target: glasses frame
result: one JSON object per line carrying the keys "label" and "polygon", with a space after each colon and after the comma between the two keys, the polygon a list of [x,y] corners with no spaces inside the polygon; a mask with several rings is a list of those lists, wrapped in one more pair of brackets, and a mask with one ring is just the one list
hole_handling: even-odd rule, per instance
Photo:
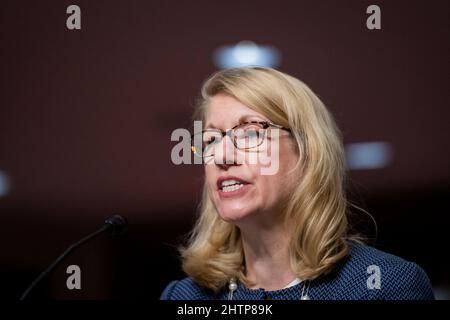
{"label": "glasses frame", "polygon": [[[292,134],[292,129],[279,125],[275,124],[269,121],[247,121],[239,124],[225,131],[218,129],[207,129],[201,131],[202,137],[204,132],[212,131],[221,133],[222,137],[220,141],[222,141],[225,136],[229,136],[234,145],[236,149],[241,150],[245,150],[255,148],[262,144],[266,136],[267,129],[271,127],[276,128],[287,131]],[[243,126],[247,124],[253,124],[251,123],[263,125],[262,131],[263,129],[263,136],[260,143],[255,146],[247,148],[241,148],[237,146],[237,140],[234,133],[236,128]],[[214,154],[206,156],[196,154],[195,150],[196,148],[194,144],[194,136],[197,134],[193,134],[191,137],[191,149],[195,156],[204,158],[209,157],[213,157]]]}

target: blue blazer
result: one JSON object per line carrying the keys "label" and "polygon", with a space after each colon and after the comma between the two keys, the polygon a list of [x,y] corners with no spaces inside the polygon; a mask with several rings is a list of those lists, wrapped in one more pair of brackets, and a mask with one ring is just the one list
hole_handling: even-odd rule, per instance
{"label": "blue blazer", "polygon": [[[233,300],[262,300],[266,299],[287,300],[298,300],[307,289],[307,294],[310,300],[432,300],[434,296],[429,279],[423,269],[414,263],[406,261],[398,257],[359,243],[349,242],[350,254],[338,264],[331,273],[309,282],[305,281],[287,288],[273,291],[267,291],[263,289],[250,289],[238,281],[238,288],[233,292]],[[165,300],[228,300],[228,285],[216,294],[210,289],[201,286],[188,277],[181,280],[172,281],[163,291],[160,299]]]}

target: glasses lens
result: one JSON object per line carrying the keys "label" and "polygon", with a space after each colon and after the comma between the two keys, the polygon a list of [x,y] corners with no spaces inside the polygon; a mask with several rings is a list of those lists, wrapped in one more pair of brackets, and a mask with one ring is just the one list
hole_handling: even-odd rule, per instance
{"label": "glasses lens", "polygon": [[245,124],[241,127],[235,128],[235,135],[237,148],[242,149],[248,149],[253,148],[259,146],[263,142],[264,136],[264,129],[262,125],[257,123],[251,123],[249,124]]}
{"label": "glasses lens", "polygon": [[212,130],[204,130],[202,136],[202,141],[203,157],[206,157],[213,156],[215,147],[222,139],[222,134],[220,131]]}

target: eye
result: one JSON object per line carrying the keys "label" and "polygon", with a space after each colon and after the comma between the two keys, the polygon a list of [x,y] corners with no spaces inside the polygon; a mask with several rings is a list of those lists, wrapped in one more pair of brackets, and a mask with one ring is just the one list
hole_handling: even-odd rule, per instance
{"label": "eye", "polygon": [[261,128],[249,128],[244,131],[244,136],[247,138],[255,138],[259,137]]}
{"label": "eye", "polygon": [[221,134],[220,133],[212,132],[205,132],[203,135],[203,142],[204,146],[206,146],[219,142],[221,138]]}
{"label": "eye", "polygon": [[259,138],[263,129],[261,125],[257,124],[249,124],[242,128],[241,135],[242,138],[249,138],[247,139],[255,138]]}
{"label": "eye", "polygon": [[208,145],[215,142],[216,141],[216,137],[212,136],[210,137],[209,137],[203,142],[207,145]]}

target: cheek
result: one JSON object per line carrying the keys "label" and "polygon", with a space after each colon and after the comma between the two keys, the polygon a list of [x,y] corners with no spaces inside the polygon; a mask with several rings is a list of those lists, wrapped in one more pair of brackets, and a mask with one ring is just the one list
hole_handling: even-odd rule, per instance
{"label": "cheek", "polygon": [[206,165],[204,170],[205,178],[206,183],[208,188],[212,191],[215,189],[216,180],[211,166],[207,165]]}
{"label": "cheek", "polygon": [[263,175],[259,177],[258,182],[258,188],[260,191],[263,200],[267,200],[277,198],[280,193],[284,188],[285,184],[282,178],[279,174],[275,175],[269,175],[265,176]]}
{"label": "cheek", "polygon": [[204,168],[204,174],[206,179],[208,180],[211,176],[211,174],[212,174],[209,166],[207,165],[205,165]]}
{"label": "cheek", "polygon": [[285,154],[280,154],[279,163],[279,169],[275,174],[271,175],[260,175],[258,179],[258,184],[262,194],[263,198],[267,201],[284,201],[287,196],[291,193],[294,187],[298,182],[298,172],[293,170],[297,162],[298,158],[296,154],[287,153]]}

